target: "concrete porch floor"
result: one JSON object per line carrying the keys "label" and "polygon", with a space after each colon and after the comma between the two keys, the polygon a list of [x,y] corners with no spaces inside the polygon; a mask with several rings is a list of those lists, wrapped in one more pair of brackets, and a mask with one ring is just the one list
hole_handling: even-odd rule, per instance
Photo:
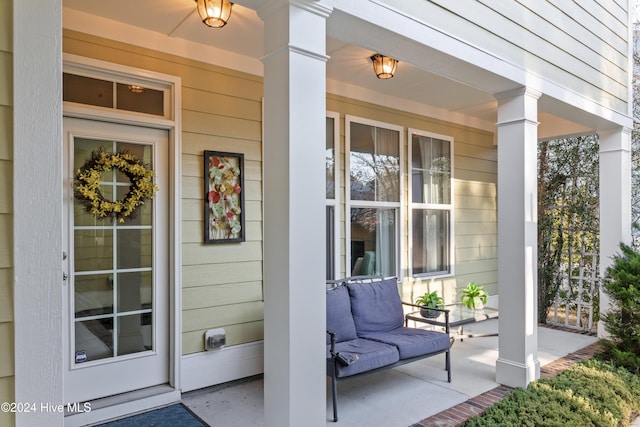
{"label": "concrete porch floor", "polygon": [[[498,337],[475,337],[462,340],[458,337],[451,351],[452,371],[452,383],[447,383],[444,368],[444,355],[436,356],[386,371],[343,382],[338,384],[338,424],[331,422],[332,414],[330,388],[327,380],[327,425],[346,427],[365,426],[408,427],[497,387],[495,380],[495,365],[498,355]],[[184,393],[182,402],[212,427],[239,425],[244,427],[263,426],[263,382],[261,378]],[[598,339],[592,336],[543,327],[539,327],[538,356],[541,366],[595,343]],[[495,333],[498,329],[498,318],[465,326],[464,334],[478,334]]]}

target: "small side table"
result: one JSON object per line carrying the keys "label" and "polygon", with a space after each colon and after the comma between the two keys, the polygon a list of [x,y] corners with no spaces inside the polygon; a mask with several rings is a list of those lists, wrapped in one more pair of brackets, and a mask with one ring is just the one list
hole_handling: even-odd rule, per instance
{"label": "small side table", "polygon": [[[492,336],[497,336],[497,333],[487,334],[472,334],[464,335],[463,327],[467,324],[474,323],[498,317],[499,313],[497,309],[485,307],[480,309],[470,309],[460,303],[447,305],[446,304],[445,309],[449,310],[449,326],[453,328],[457,328],[457,334],[462,342],[464,338]],[[423,317],[418,310],[405,315],[405,321],[411,320],[415,322],[419,322],[442,327],[446,326],[444,312],[437,317],[433,318]]]}

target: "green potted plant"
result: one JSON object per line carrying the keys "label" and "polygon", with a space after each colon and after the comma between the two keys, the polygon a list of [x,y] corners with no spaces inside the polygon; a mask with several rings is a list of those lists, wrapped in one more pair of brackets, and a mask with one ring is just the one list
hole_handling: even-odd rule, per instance
{"label": "green potted plant", "polygon": [[420,306],[420,312],[423,317],[428,318],[434,318],[439,316],[440,312],[436,310],[431,310],[428,308],[444,308],[444,301],[442,297],[438,296],[437,291],[428,292],[421,296],[415,300],[415,304]]}
{"label": "green potted plant", "polygon": [[470,282],[465,289],[462,290],[462,294],[461,301],[463,305],[470,309],[479,309],[483,308],[486,303],[488,299],[488,295],[486,291],[483,286],[478,284],[474,282]]}

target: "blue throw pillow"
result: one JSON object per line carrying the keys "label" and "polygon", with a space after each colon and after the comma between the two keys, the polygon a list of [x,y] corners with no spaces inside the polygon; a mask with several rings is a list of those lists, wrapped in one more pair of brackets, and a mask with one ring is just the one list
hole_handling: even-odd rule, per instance
{"label": "blue throw pillow", "polygon": [[[356,331],[351,311],[351,307],[349,295],[346,286],[340,285],[333,289],[327,290],[326,295],[326,315],[327,329],[336,333],[336,342],[341,342],[357,338]],[[328,333],[326,343],[330,345],[330,338]]]}
{"label": "blue throw pillow", "polygon": [[391,278],[378,281],[348,283],[348,288],[351,301],[351,309],[356,329],[358,335],[374,332],[386,332],[404,326],[404,314],[402,308],[402,303],[398,291],[396,278]]}

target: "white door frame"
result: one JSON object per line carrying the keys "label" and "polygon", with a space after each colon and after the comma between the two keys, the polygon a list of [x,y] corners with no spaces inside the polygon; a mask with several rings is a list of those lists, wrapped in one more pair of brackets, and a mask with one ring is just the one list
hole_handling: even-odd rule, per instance
{"label": "white door frame", "polygon": [[[63,316],[67,331],[64,338],[65,362],[64,400],[69,402],[94,400],[101,396],[109,396],[136,389],[148,388],[150,383],[167,384],[169,372],[169,305],[168,248],[166,236],[168,229],[168,157],[168,134],[166,130],[72,118],[64,118],[65,166],[66,174],[64,194],[66,256],[68,277],[64,283],[68,293]],[[151,228],[153,247],[150,265],[152,274],[151,309],[152,325],[149,332],[152,349],[141,350],[123,355],[117,349],[118,323],[113,317],[113,349],[116,354],[92,361],[75,363],[75,351],[78,347],[76,334],[78,303],[83,301],[76,294],[78,274],[74,265],[78,255],[75,248],[76,214],[73,204],[73,180],[76,150],[76,138],[100,141],[111,149],[115,141],[145,147],[151,151],[151,163],[155,172],[155,181],[160,190],[154,197]],[[112,315],[120,311],[120,302],[114,303],[114,296],[119,301],[120,286],[114,284],[108,298],[113,307]],[[106,225],[115,239],[114,222],[97,222],[91,231],[100,233]],[[112,269],[120,270],[115,260],[119,257],[114,255]],[[111,381],[117,375],[123,375],[120,381]],[[114,271],[110,276],[117,280],[118,273]],[[88,382],[93,385],[89,390],[84,384]],[[126,307],[121,311],[133,311],[131,307]],[[117,251],[120,246],[115,244],[113,249]],[[149,226],[143,222],[137,227]],[[140,305],[134,309],[143,309]],[[90,351],[92,345],[87,343]]]}
{"label": "white door frame", "polygon": [[101,421],[144,409],[180,400],[181,331],[181,252],[180,248],[181,236],[181,211],[180,207],[181,189],[181,77],[163,74],[115,64],[69,54],[63,54],[63,71],[88,73],[109,78],[116,78],[146,83],[155,87],[164,87],[169,91],[165,105],[165,118],[113,110],[105,111],[104,109],[63,102],[63,116],[105,121],[113,123],[144,126],[168,131],[169,143],[168,175],[169,225],[168,247],[169,257],[169,386],[159,386],[145,391],[135,392],[135,398],[126,394],[119,397],[101,399],[95,402],[91,411],[65,417],[65,425],[79,425]]}

